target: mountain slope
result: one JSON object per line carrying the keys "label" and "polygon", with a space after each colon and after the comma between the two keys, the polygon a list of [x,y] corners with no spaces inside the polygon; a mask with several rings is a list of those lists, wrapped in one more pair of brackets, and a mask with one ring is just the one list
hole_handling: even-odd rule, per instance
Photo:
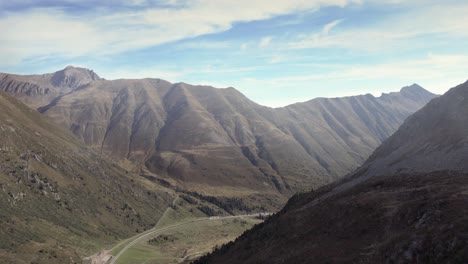
{"label": "mountain slope", "polygon": [[317,191],[294,196],[280,212],[244,234],[234,242],[224,246],[194,263],[404,263],[465,263],[468,259],[468,177],[467,169],[468,151],[468,122],[465,122],[468,115],[468,82],[452,89],[444,95],[432,101],[425,107],[410,117],[399,130],[381,145],[360,169],[336,183],[323,187]]}
{"label": "mountain slope", "polygon": [[435,99],[428,104],[420,111],[411,116],[392,137],[379,147],[370,158],[369,161],[372,165],[369,169],[373,171],[378,170],[385,173],[402,170],[430,171],[447,169],[468,172],[468,162],[460,157],[468,157],[468,81],[450,90],[442,97]]}
{"label": "mountain slope", "polygon": [[[416,85],[404,88],[398,93],[383,94],[380,98],[368,95],[330,99],[322,98],[275,109],[258,105],[233,88],[217,89],[206,86],[195,86],[183,83],[173,84],[157,79],[105,81],[97,78],[85,78],[85,84],[76,89],[70,88],[59,96],[39,107],[39,111],[70,130],[84,142],[123,165],[134,171],[149,169],[155,176],[181,188],[213,195],[225,195],[249,197],[265,195],[283,200],[298,190],[314,188],[330,182],[358,167],[381,142],[395,131],[405,118],[420,108],[435,96]],[[22,76],[40,87],[48,86],[26,76]],[[27,103],[33,99],[22,93],[20,97]],[[8,75],[5,79],[20,78]],[[1,83],[2,89],[12,92]],[[68,67],[64,73],[75,69]]]}
{"label": "mountain slope", "polygon": [[127,173],[113,164],[107,162],[83,145],[69,132],[53,124],[45,117],[0,90],[0,253],[1,263],[62,263],[79,262],[81,257],[89,255],[96,250],[115,241],[152,227],[157,221],[173,198],[164,188],[154,185],[149,189],[140,183],[140,177]]}
{"label": "mountain slope", "polygon": [[0,84],[1,90],[11,93],[33,108],[37,108],[50,103],[51,101],[59,96],[80,88],[94,81],[101,80],[99,76],[91,70],[69,66],[64,69],[53,73],[38,75],[17,75],[0,73]]}

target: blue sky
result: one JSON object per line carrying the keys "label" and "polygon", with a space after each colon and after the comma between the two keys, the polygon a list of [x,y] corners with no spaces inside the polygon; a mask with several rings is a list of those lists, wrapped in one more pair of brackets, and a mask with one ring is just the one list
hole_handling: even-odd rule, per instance
{"label": "blue sky", "polygon": [[275,107],[319,97],[334,97],[370,93],[378,95],[383,92],[395,91],[406,85],[417,83],[436,93],[443,93],[449,88],[468,79],[468,1],[398,0],[325,0],[291,1],[203,0],[104,0],[100,1],[82,0],[0,0],[0,72],[19,73],[38,73],[53,72],[68,65],[80,66],[92,69],[105,79],[154,77],[176,82],[212,85],[216,87],[235,87],[251,99],[261,104]]}

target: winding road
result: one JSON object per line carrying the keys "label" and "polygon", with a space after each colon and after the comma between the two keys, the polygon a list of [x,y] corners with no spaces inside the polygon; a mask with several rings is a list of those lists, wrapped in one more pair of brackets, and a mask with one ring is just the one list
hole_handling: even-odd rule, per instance
{"label": "winding road", "polygon": [[[115,264],[121,255],[123,254],[134,245],[140,241],[150,236],[162,234],[163,232],[177,228],[181,226],[189,225],[198,222],[217,220],[237,218],[254,217],[261,215],[257,213],[255,214],[237,215],[233,216],[215,217],[201,218],[181,223],[154,230],[150,232],[145,233],[137,237],[123,248],[121,251],[109,260],[108,264]],[[269,215],[272,213],[261,213],[262,216]]]}

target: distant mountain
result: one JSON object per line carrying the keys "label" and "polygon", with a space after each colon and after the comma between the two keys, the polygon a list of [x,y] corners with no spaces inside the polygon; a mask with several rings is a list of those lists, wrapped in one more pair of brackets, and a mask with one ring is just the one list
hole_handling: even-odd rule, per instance
{"label": "distant mountain", "polygon": [[[378,145],[395,131],[408,116],[422,107],[435,96],[417,85],[406,87],[399,92],[387,94],[377,97],[366,95],[329,99],[321,98],[280,108],[271,108],[258,105],[233,88],[219,89],[206,86],[195,86],[183,83],[173,84],[159,79],[121,80],[108,81],[99,78],[94,72],[79,68],[68,67],[58,73],[35,76],[1,75],[0,88],[11,93],[68,129],[84,142],[131,170],[151,171],[153,177],[184,189],[208,194],[241,196],[251,199],[267,196],[282,200],[299,190],[316,188],[350,172],[359,166]],[[48,93],[32,93],[32,91],[47,91],[52,91]],[[74,76],[65,78],[51,78],[54,76]]]}
{"label": "distant mountain", "polygon": [[91,70],[69,66],[64,69],[54,73],[38,75],[17,75],[0,73],[0,86],[3,91],[13,94],[31,107],[36,108],[50,103],[54,99],[60,96],[73,91],[81,87],[94,81],[101,80],[99,76]]}
{"label": "distant mountain", "polygon": [[224,246],[195,263],[384,263],[466,263],[468,259],[468,92],[468,82],[451,89],[439,98],[433,100],[426,106],[407,119],[401,127],[375,151],[363,166],[342,180],[313,192],[294,196],[280,212],[244,234],[234,242]]}
{"label": "distant mountain", "polygon": [[449,91],[442,97],[433,100],[422,109],[407,119],[398,131],[392,137],[379,147],[369,159],[369,169],[376,172],[385,173],[400,171],[429,171],[450,169],[459,171],[468,172],[468,125],[468,82],[454,88]]}
{"label": "distant mountain", "polygon": [[85,146],[68,131],[52,123],[45,117],[4,92],[0,91],[0,257],[1,263],[81,263],[81,257],[90,255],[104,246],[153,227],[175,195],[165,188],[147,183],[143,185],[141,177],[127,172],[101,158]]}

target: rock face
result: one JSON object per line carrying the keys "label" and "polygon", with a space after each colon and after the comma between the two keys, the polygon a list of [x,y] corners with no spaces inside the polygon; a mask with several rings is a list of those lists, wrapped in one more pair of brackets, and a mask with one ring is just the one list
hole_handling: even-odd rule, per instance
{"label": "rock face", "polygon": [[[71,131],[84,142],[123,165],[135,170],[148,169],[158,177],[182,188],[216,195],[222,192],[238,195],[256,193],[272,193],[286,197],[298,190],[314,188],[330,182],[358,167],[379,144],[396,130],[406,117],[419,109],[436,96],[416,85],[405,87],[399,92],[387,94],[377,97],[366,95],[329,99],[321,98],[276,109],[257,105],[233,88],[219,89],[206,86],[195,86],[183,83],[172,84],[159,79],[121,80],[108,81],[100,79],[90,70],[69,68],[46,77],[2,75],[1,89],[12,93]],[[32,96],[28,89],[10,88],[21,87],[21,82],[44,90],[54,86],[54,95]]]}
{"label": "rock face", "polygon": [[468,87],[468,82],[451,89],[439,98],[433,100],[426,106],[407,119],[401,127],[375,151],[362,167],[342,180],[322,188],[317,191],[294,196],[280,212],[260,225],[245,233],[237,240],[200,259],[197,263],[403,263],[466,263],[468,255]]}
{"label": "rock face", "polygon": [[116,239],[129,237],[135,234],[136,230],[142,231],[152,227],[174,197],[165,188],[142,185],[138,175],[128,173],[100,157],[79,141],[68,131],[54,124],[45,117],[4,92],[0,91],[0,255],[1,263],[78,263],[83,256],[90,255],[105,245],[113,243]]}
{"label": "rock face", "polygon": [[53,100],[60,96],[75,90],[88,84],[94,81],[101,80],[99,76],[91,70],[69,66],[64,69],[55,73],[39,75],[17,75],[0,73],[0,86],[3,91],[13,94],[25,103],[33,108],[37,108],[48,104]]}

